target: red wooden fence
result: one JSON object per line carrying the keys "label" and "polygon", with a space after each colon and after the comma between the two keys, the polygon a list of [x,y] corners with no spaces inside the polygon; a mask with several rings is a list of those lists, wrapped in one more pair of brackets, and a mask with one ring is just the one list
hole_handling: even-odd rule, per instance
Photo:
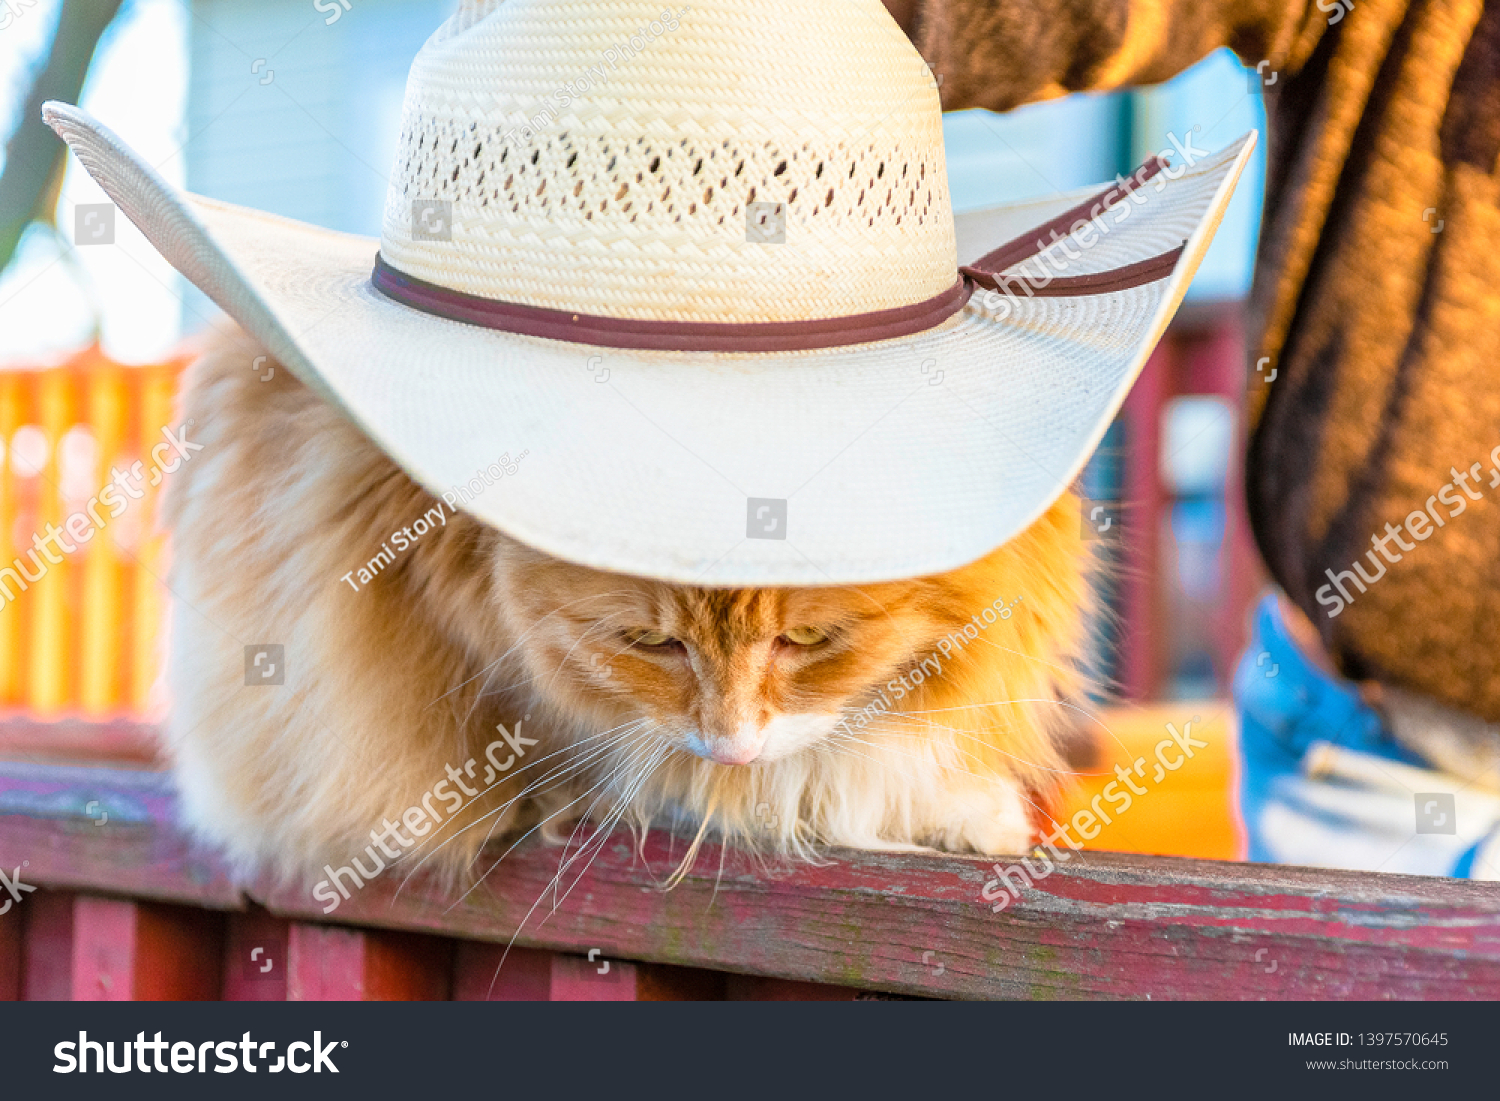
{"label": "red wooden fence", "polygon": [[[997,915],[985,895],[993,863],[969,858],[837,852],[825,867],[761,867],[741,853],[706,846],[692,872],[672,891],[662,887],[683,842],[654,831],[639,852],[627,836],[611,837],[556,913],[544,901],[563,850],[526,843],[463,898],[422,874],[373,880],[327,917],[302,885],[263,879],[237,885],[215,854],[194,848],[177,830],[167,778],[156,772],[15,764],[0,767],[0,864],[32,886],[0,921],[0,995],[25,998],[456,999],[854,998],[865,992],[945,998],[1500,998],[1500,884],[1092,853],[1056,866]],[[499,964],[512,936],[520,948]]]}

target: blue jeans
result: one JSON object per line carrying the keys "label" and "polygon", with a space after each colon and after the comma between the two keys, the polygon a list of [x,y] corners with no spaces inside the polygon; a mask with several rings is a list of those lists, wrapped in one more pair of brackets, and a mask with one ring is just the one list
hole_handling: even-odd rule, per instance
{"label": "blue jeans", "polygon": [[1241,758],[1239,794],[1251,861],[1500,880],[1500,801],[1470,789],[1463,780],[1433,770],[1430,764],[1397,744],[1375,710],[1364,703],[1353,683],[1324,673],[1300,653],[1287,630],[1273,594],[1256,606],[1251,641],[1236,670],[1232,690],[1237,713]]}

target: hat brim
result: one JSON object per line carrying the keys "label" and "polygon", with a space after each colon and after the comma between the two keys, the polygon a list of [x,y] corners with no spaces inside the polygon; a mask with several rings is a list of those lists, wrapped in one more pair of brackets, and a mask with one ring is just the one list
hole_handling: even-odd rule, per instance
{"label": "hat brim", "polygon": [[[977,559],[1026,529],[1074,482],[1182,299],[1254,147],[1254,133],[1143,193],[1142,204],[1105,231],[1068,274],[1110,269],[1187,244],[1170,277],[1120,292],[1072,297],[1017,297],[990,310],[981,294],[951,320],[915,337],[818,351],[756,354],[621,351],[511,334],[430,316],[386,298],[370,284],[378,243],[176,191],[108,130],[77,108],[49,103],[45,116],[115,203],[167,259],[306,383],[337,404],[412,477],[438,496],[472,483],[479,490],[461,506],[475,517],[550,555],[596,568],[690,584],[798,586],[864,583],[942,572]],[[1079,193],[962,215],[958,220],[960,260],[966,262],[1074,205]],[[508,476],[485,475],[504,456],[520,465]]]}

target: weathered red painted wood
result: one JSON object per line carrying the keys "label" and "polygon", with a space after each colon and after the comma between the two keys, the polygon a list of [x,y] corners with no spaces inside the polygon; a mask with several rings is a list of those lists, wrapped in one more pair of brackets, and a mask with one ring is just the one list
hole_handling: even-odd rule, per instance
{"label": "weathered red painted wood", "polygon": [[516,947],[506,954],[504,944],[461,940],[456,946],[452,990],[452,1001],[550,1001],[553,952]]}
{"label": "weathered red painted wood", "polygon": [[22,999],[29,1001],[64,1001],[72,999],[72,962],[74,894],[42,888],[27,896],[24,910],[25,936],[22,976]]}
{"label": "weathered red painted wood", "polygon": [[246,911],[228,914],[228,931],[223,961],[222,1001],[287,1001],[290,922],[270,914],[256,906]]}
{"label": "weathered red painted wood", "polygon": [[124,768],[97,768],[0,761],[0,855],[14,861],[27,860],[28,882],[226,909],[240,908],[244,902],[223,862],[213,853],[195,845],[174,826],[176,802],[168,777],[162,772]]}
{"label": "weathered red painted wood", "polygon": [[513,947],[507,955],[504,945],[460,940],[455,960],[453,1000],[558,1001],[622,1001],[725,1000],[727,975],[721,972],[610,959],[595,951],[592,957]]}
{"label": "weathered red painted wood", "polygon": [[135,941],[137,906],[129,901],[80,895],[75,897],[72,948],[71,1001],[131,1001],[135,990]]}
{"label": "weathered red painted wood", "polygon": [[66,719],[54,721],[39,721],[25,714],[0,712],[0,757],[10,761],[39,761],[149,765],[159,760],[161,753],[158,731],[153,725],[120,719],[101,722]]}
{"label": "weathered red painted wood", "polygon": [[[765,870],[739,854],[705,845],[695,866],[672,891],[660,889],[683,847],[654,831],[639,852],[623,837],[609,840],[558,910],[534,906],[558,867],[558,850],[528,841],[461,901],[431,878],[387,876],[365,885],[326,921],[504,943],[524,920],[517,944],[583,955],[597,947],[600,959],[646,961],[937,997],[1460,998],[1500,998],[1500,884],[1093,853],[1059,866],[996,915],[981,896],[993,862],[954,857],[835,852],[829,865]],[[114,834],[64,809],[41,814],[8,809],[8,766],[0,766],[0,853],[33,852],[29,873],[44,886],[93,886],[120,891],[115,850],[159,896],[240,905],[223,869],[210,855],[191,855],[173,825],[165,778],[128,777],[121,788],[152,808],[146,820]],[[306,887],[267,881],[249,885],[248,895],[274,913],[303,921],[326,920]],[[343,974],[308,982],[302,990],[355,990],[347,965]],[[65,768],[48,781],[75,793]],[[364,961],[365,998],[379,968]],[[296,926],[293,930],[290,979],[296,980]],[[367,944],[379,941],[368,929],[358,935]]]}
{"label": "weathered red painted wood", "polygon": [[72,909],[71,1000],[91,1001],[217,1000],[220,993],[219,961],[222,954],[222,916],[210,912],[149,902],[77,895]]}
{"label": "weathered red painted wood", "polygon": [[549,1001],[637,1001],[638,972],[635,964],[596,955],[594,960],[556,952],[552,959]]}
{"label": "weathered red painted wood", "polygon": [[453,952],[451,943],[440,938],[381,930],[353,929],[296,922],[289,925],[287,1001],[332,1001],[449,1000]]}
{"label": "weathered red painted wood", "polygon": [[24,936],[25,914],[13,906],[8,913],[0,916],[0,1001],[15,1001],[21,998],[22,963],[24,951]]}

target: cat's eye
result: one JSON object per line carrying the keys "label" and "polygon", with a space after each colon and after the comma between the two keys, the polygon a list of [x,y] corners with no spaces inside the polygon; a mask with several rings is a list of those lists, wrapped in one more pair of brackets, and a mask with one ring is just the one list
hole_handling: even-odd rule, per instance
{"label": "cat's eye", "polygon": [[782,637],[798,646],[811,646],[816,645],[827,640],[828,636],[825,632],[816,627],[803,627],[793,628],[785,632]]}
{"label": "cat's eye", "polygon": [[673,637],[659,630],[636,630],[626,632],[626,637],[630,644],[647,647],[661,647],[677,642]]}

